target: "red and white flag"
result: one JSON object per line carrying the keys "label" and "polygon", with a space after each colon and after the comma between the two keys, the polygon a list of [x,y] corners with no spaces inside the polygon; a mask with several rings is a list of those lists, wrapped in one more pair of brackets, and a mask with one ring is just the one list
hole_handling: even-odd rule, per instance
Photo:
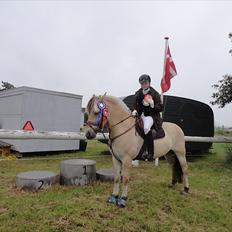
{"label": "red and white flag", "polygon": [[169,90],[169,89],[171,85],[171,80],[175,75],[176,77],[177,73],[175,65],[172,59],[168,43],[167,42],[166,55],[165,53],[164,69],[164,73],[163,77],[161,81],[161,88],[163,93]]}

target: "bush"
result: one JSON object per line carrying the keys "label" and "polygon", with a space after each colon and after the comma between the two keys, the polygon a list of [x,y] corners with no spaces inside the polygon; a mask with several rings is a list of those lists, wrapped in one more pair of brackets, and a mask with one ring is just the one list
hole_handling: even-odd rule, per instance
{"label": "bush", "polygon": [[215,130],[215,134],[218,135],[224,135],[225,129],[224,131],[224,127],[216,127]]}

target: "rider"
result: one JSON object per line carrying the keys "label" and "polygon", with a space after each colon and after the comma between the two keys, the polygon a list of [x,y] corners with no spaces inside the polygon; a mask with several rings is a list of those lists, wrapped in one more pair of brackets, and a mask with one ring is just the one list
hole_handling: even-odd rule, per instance
{"label": "rider", "polygon": [[141,86],[141,87],[135,94],[136,99],[135,108],[132,113],[134,117],[138,116],[142,118],[144,124],[145,142],[147,149],[148,153],[146,157],[142,157],[146,160],[151,161],[153,160],[154,150],[154,145],[151,127],[155,129],[157,131],[161,128],[162,124],[162,120],[160,116],[160,111],[161,113],[163,109],[163,105],[161,102],[160,94],[153,88],[151,86],[151,79],[149,75],[145,74],[144,74],[139,77],[139,82]]}

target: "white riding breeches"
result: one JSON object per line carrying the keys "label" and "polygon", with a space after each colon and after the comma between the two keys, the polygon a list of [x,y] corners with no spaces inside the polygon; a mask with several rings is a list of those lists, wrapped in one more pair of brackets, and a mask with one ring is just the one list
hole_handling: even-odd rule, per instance
{"label": "white riding breeches", "polygon": [[148,133],[150,130],[153,124],[153,118],[150,116],[144,116],[143,114],[141,115],[144,125],[144,131],[145,135],[148,134]]}

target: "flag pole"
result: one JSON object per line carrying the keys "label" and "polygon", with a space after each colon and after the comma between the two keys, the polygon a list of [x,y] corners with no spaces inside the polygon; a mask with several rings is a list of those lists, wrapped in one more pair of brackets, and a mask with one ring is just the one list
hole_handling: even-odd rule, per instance
{"label": "flag pole", "polygon": [[[164,62],[163,71],[163,75],[162,80],[165,75],[165,71],[166,59],[167,50],[168,46],[168,41],[169,37],[165,37],[164,40],[165,38],[165,43],[164,58]],[[164,101],[164,95],[161,87],[161,101],[162,105]],[[162,113],[162,119],[163,117],[163,111]]]}
{"label": "flag pole", "polygon": [[[164,40],[165,38],[165,44],[164,59],[163,74],[162,80],[163,78],[165,74],[165,73],[166,57],[168,45],[168,41],[169,37],[165,37]],[[161,101],[162,105],[164,101],[164,97],[163,92],[161,87]],[[159,164],[159,158],[156,158],[155,161],[155,166],[158,166]],[[161,118],[163,119],[164,114],[164,110],[161,114]],[[164,109],[165,111],[165,106]]]}

